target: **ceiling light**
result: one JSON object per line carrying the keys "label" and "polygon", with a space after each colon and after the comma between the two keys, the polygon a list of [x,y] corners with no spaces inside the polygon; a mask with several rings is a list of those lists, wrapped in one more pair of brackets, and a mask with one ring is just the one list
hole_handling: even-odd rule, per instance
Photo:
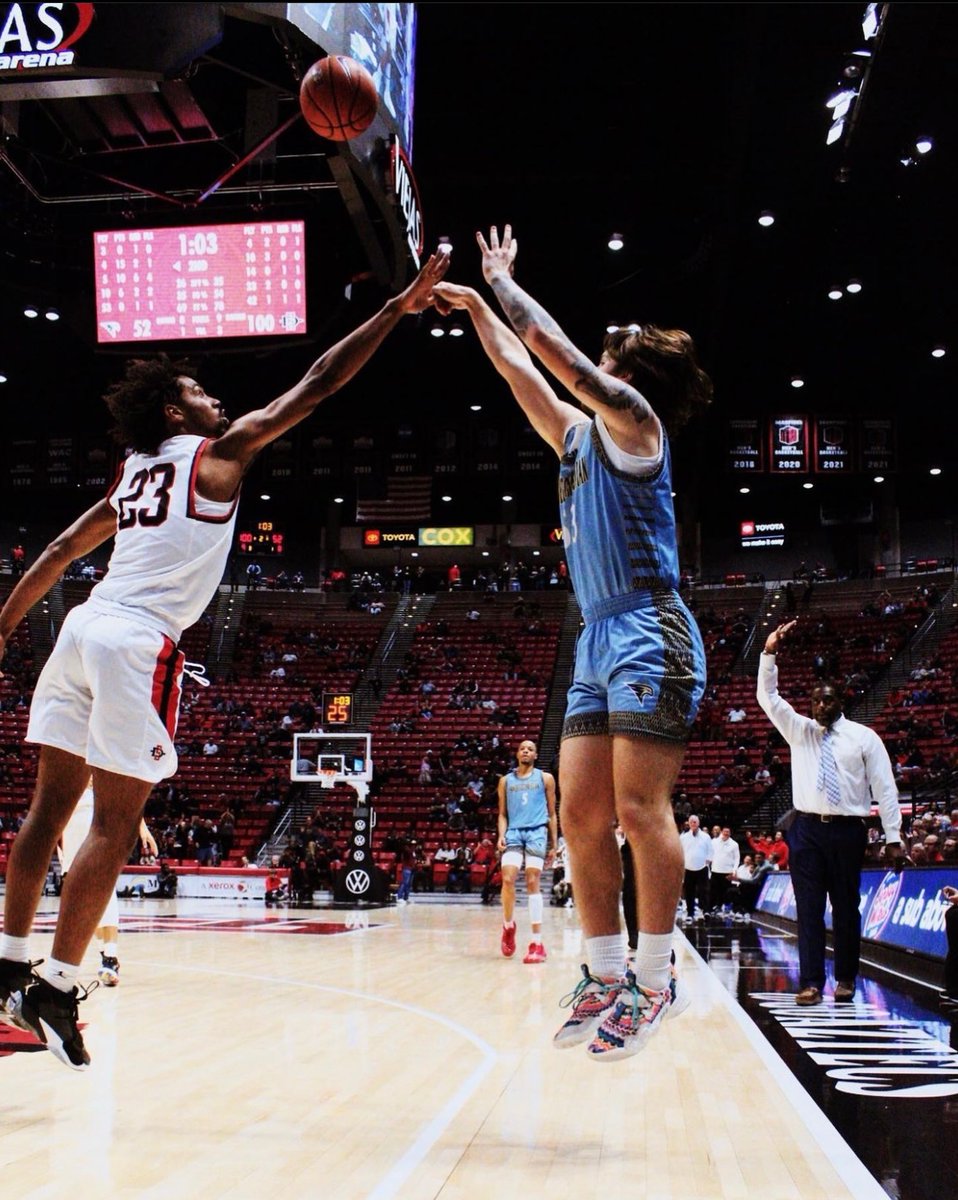
{"label": "ceiling light", "polygon": [[474,412],[481,411],[482,406],[479,404],[470,404],[470,410]]}
{"label": "ceiling light", "polygon": [[459,325],[453,325],[450,329],[449,333],[451,337],[456,338],[463,336],[464,332],[463,328]]}
{"label": "ceiling light", "polygon": [[802,485],[804,490],[812,490],[815,485],[811,482],[806,482]]}
{"label": "ceiling light", "polygon": [[344,498],[339,496],[333,497],[333,503],[338,504],[344,504]]}
{"label": "ceiling light", "polygon": [[265,493],[260,495],[260,500],[265,501],[269,501],[271,498],[270,494]]}
{"label": "ceiling light", "polygon": [[855,278],[849,280],[845,290],[850,294],[859,294],[862,290],[862,285],[861,281]]}
{"label": "ceiling light", "polygon": [[623,235],[621,233],[613,232],[610,237],[608,243],[609,250],[617,251],[622,249],[624,245]]}
{"label": "ceiling light", "polygon": [[451,502],[452,498],[451,495],[446,494],[441,496],[441,500],[444,502]]}
{"label": "ceiling light", "polygon": [[946,354],[946,347],[939,344],[934,347],[931,352],[931,357],[938,359],[943,358]]}
{"label": "ceiling light", "polygon": [[847,116],[853,101],[859,93],[853,88],[843,88],[831,96],[826,103],[826,108],[831,111],[833,122],[842,120]]}
{"label": "ceiling light", "polygon": [[503,494],[502,499],[505,502],[509,502],[513,500],[513,496],[510,494]]}
{"label": "ceiling light", "polygon": [[0,373],[0,384],[5,383],[8,381],[8,377],[4,374]]}
{"label": "ceiling light", "polygon": [[533,550],[532,552],[532,556],[535,557],[539,557],[540,555],[540,551],[538,550]]}
{"label": "ceiling light", "polygon": [[919,154],[924,155],[930,152],[933,147],[933,142],[931,138],[926,136],[922,136],[915,141],[915,148]]}
{"label": "ceiling light", "polygon": [[881,475],[876,475],[874,478],[874,483],[879,484],[883,483],[885,481],[885,477]]}
{"label": "ceiling light", "polygon": [[445,330],[438,324],[434,324],[430,330],[431,337],[440,338],[445,335]]}
{"label": "ceiling light", "polygon": [[614,333],[618,331],[620,327],[615,324],[610,324],[606,326],[606,333],[610,334]]}
{"label": "ceiling light", "polygon": [[828,298],[832,300],[838,300],[842,298],[844,294],[842,288],[837,285],[833,285],[828,292]]}
{"label": "ceiling light", "polygon": [[739,494],[746,495],[750,494],[750,487],[744,486],[739,488]]}
{"label": "ceiling light", "polygon": [[482,551],[482,557],[486,557],[490,556],[488,551]]}
{"label": "ceiling light", "polygon": [[793,376],[790,381],[790,385],[795,389],[799,389],[803,387],[805,382],[802,376]]}
{"label": "ceiling light", "polygon": [[775,222],[775,216],[771,211],[765,210],[760,213],[758,220],[759,225],[763,227],[771,227]]}
{"label": "ceiling light", "polygon": [[55,322],[60,319],[59,311],[54,307],[50,307],[45,311],[44,316],[48,321]]}
{"label": "ceiling light", "polygon": [[826,145],[831,145],[838,141],[842,134],[844,129],[845,123],[843,118],[834,121],[829,128],[826,140]]}
{"label": "ceiling light", "polygon": [[437,242],[437,246],[440,251],[444,253],[451,253],[453,246],[451,239],[448,236],[444,235],[438,238]]}
{"label": "ceiling light", "polygon": [[941,476],[942,472],[941,468],[934,467],[929,470],[930,475],[935,476]]}
{"label": "ceiling light", "polygon": [[878,31],[880,23],[880,16],[877,3],[869,3],[866,8],[862,21],[862,29],[863,35],[866,41],[870,41],[874,38]]}
{"label": "ceiling light", "polygon": [[418,551],[412,551],[411,553],[411,557],[419,557]]}
{"label": "ceiling light", "polygon": [[27,304],[23,310],[23,315],[29,319],[36,319],[39,315],[39,309],[33,304]]}

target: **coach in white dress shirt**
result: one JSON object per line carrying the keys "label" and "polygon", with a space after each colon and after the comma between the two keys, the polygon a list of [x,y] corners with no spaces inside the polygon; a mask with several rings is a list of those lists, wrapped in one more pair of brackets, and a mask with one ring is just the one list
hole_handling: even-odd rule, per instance
{"label": "coach in white dress shirt", "polygon": [[880,738],[872,729],[843,717],[840,689],[824,681],[812,692],[812,717],[801,716],[778,694],[777,648],[796,622],[792,620],[778,627],[767,639],[760,661],[757,696],[760,705],[790,746],[794,812],[787,833],[790,869],[796,901],[800,966],[800,988],[795,1001],[801,1006],[821,1003],[826,979],[824,918],[826,898],[831,899],[836,1001],[850,1001],[854,996],[859,963],[861,919],[859,910],[861,871],[867,839],[866,823],[873,802],[877,803],[893,870],[899,868],[903,859],[900,837],[901,815],[891,762]]}

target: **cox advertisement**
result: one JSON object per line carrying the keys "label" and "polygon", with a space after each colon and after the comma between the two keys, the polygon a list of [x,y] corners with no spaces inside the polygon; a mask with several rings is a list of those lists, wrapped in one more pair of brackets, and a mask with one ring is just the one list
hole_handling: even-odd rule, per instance
{"label": "cox advertisement", "polygon": [[[860,910],[862,914],[862,936],[864,940],[881,943],[943,959],[946,953],[945,914],[950,904],[942,897],[941,888],[956,880],[953,871],[908,869],[898,874],[868,869],[862,871]],[[756,905],[756,910],[792,920],[796,919],[795,897],[789,873],[775,873],[768,876]],[[831,928],[831,904],[826,907],[826,928]]]}

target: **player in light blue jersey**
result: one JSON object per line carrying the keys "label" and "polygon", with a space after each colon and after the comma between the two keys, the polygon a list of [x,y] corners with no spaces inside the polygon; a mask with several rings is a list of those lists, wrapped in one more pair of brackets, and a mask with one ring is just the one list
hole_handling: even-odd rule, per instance
{"label": "player in light blue jersey", "polygon": [[[696,624],[678,595],[678,550],[672,501],[668,436],[711,400],[711,382],[698,365],[692,339],[682,331],[637,326],[607,336],[598,366],[577,349],[557,324],[512,278],[517,246],[508,225],[501,243],[494,227],[488,242],[479,234],[483,273],[516,333],[503,324],[475,291],[448,283],[435,287],[436,307],[467,310],[485,350],[534,427],[560,458],[560,506],[570,575],[585,618],[564,725],[560,769],[563,827],[576,880],[576,902],[586,937],[588,964],[567,1002],[572,1011],[554,1040],[559,1048],[586,1042],[593,1061],[610,1061],[639,1051],[667,1015],[674,1015],[689,1003],[672,969],[671,938],[685,869],[670,800],[705,683],[704,652]],[[639,934],[634,973],[626,970],[619,900],[623,870],[614,831],[617,817],[627,837],[635,867]],[[529,349],[571,393],[577,405],[560,400],[531,359]]]}
{"label": "player in light blue jersey", "polygon": [[511,958],[516,950],[515,890],[518,871],[524,864],[532,938],[523,962],[527,964],[545,962],[546,956],[541,933],[543,909],[540,881],[542,867],[551,865],[557,842],[557,819],[555,803],[555,782],[553,776],[535,766],[538,750],[534,740],[524,739],[516,751],[517,767],[499,779],[498,849],[501,854],[503,921],[501,953]]}

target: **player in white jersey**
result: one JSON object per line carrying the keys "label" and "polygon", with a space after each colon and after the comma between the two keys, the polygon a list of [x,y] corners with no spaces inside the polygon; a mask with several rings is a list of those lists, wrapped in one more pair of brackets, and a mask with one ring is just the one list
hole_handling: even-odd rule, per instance
{"label": "player in white jersey", "polygon": [[[101,942],[100,963],[97,974],[99,980],[105,987],[117,987],[119,980],[118,942],[119,924],[119,907],[115,886],[94,935]],[[76,856],[92,827],[94,811],[94,796],[92,783],[85,789],[63,831],[59,851],[62,872],[65,879]],[[158,847],[145,822],[141,820],[138,837],[140,843],[146,852],[157,855]]]}
{"label": "player in white jersey", "polygon": [[[222,403],[207,394],[185,366],[165,359],[129,362],[125,378],[105,395],[120,444],[134,447],[110,493],[57,537],[21,578],[0,611],[0,652],[18,622],[53,586],[68,564],[116,536],[107,576],[85,603],[69,613],[35,690],[27,738],[40,744],[38,779],[30,811],[12,849],[7,872],[3,933],[0,937],[0,1016],[36,1034],[65,1064],[82,1071],[90,1062],[77,1026],[77,971],[128,854],[151,787],[177,769],[173,744],[183,660],[175,644],[183,629],[198,618],[219,584],[229,550],[240,483],[258,451],[311,414],[321,400],[339,390],[364,365],[403,316],[427,308],[448,265],[448,253],[432,256],[412,284],[371,318],[321,356],[298,383],[265,407],[230,423]],[[34,980],[28,956],[28,938],[54,847],[92,772],[96,801],[94,821],[65,883],[52,952],[41,979]]]}

